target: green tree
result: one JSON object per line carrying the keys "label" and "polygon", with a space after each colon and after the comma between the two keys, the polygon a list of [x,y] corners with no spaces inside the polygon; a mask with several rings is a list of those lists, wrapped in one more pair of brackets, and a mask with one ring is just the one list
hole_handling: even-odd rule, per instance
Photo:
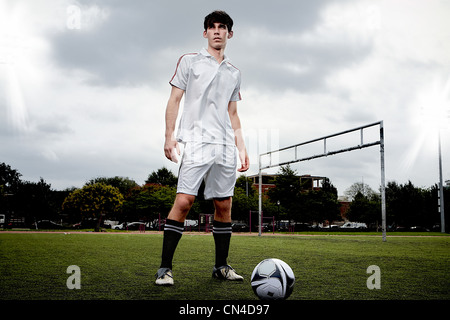
{"label": "green tree", "polygon": [[103,183],[103,184],[112,186],[118,188],[122,195],[126,195],[131,189],[137,187],[138,185],[135,181],[127,177],[122,177],[116,176],[114,177],[99,177],[92,179],[85,184],[88,185],[92,185],[98,183]]}
{"label": "green tree", "polygon": [[355,196],[349,207],[349,211],[347,213],[347,219],[354,222],[362,222],[367,224],[368,227],[371,224],[375,224],[380,225],[381,215],[381,206],[379,197],[375,194],[368,196],[363,195],[360,191]]}
{"label": "green tree", "polygon": [[157,184],[165,186],[174,187],[178,186],[177,185],[177,177],[169,170],[165,167],[159,168],[156,172],[154,171],[149,175],[147,180],[145,182],[148,184]]}
{"label": "green tree", "polygon": [[17,188],[21,180],[20,179],[21,175],[17,170],[13,169],[8,165],[4,163],[0,163],[0,194],[4,194],[8,192],[15,191]]}
{"label": "green tree", "polygon": [[288,165],[281,167],[275,180],[276,187],[269,190],[268,193],[270,200],[273,204],[279,204],[277,209],[280,213],[280,215],[288,219],[293,218],[296,214],[298,210],[298,206],[300,193],[301,189],[299,176],[297,176],[297,172]]}
{"label": "green tree", "polygon": [[252,196],[256,193],[257,193],[256,189],[252,187],[253,181],[252,179],[248,178],[243,174],[241,174],[237,179],[236,181],[235,188],[239,188],[245,191],[246,193],[246,195]]}
{"label": "green tree", "polygon": [[357,194],[359,193],[368,198],[375,194],[375,191],[368,185],[362,182],[357,182],[353,184],[344,192],[344,193],[350,201],[354,199]]}
{"label": "green tree", "polygon": [[21,175],[17,170],[13,169],[8,165],[4,163],[0,163],[0,213],[5,214],[13,211],[14,194],[17,194],[21,181],[20,179]]}
{"label": "green tree", "polygon": [[[438,189],[436,185],[428,189],[419,188],[414,186],[412,182],[409,181],[405,184],[399,184],[395,182],[388,182],[385,192],[386,192],[387,223],[391,226],[400,226],[404,227],[419,226],[431,228],[436,224],[440,224],[440,216],[438,213],[437,199]],[[445,198],[444,204],[447,205],[447,198]]]}
{"label": "green tree", "polygon": [[41,177],[38,183],[26,181],[20,182],[17,192],[14,194],[15,204],[15,213],[27,219],[29,224],[32,222],[44,219],[49,219],[54,220],[58,219],[59,210],[52,204],[54,203],[53,198],[54,191],[51,189],[51,185],[49,184]]}
{"label": "green tree", "polygon": [[142,220],[147,221],[158,218],[159,213],[162,217],[166,217],[170,210],[175,198],[176,193],[176,189],[172,187],[155,184],[147,184],[147,185],[135,187],[126,195],[123,207],[123,218],[129,221],[136,220]]}
{"label": "green tree", "polygon": [[150,207],[149,207],[151,211],[156,213],[160,213],[164,216],[167,216],[172,206],[175,199],[176,193],[176,188],[165,185],[159,186],[152,185],[154,186],[144,187],[149,189],[150,196]]}
{"label": "green tree", "polygon": [[258,211],[258,195],[252,187],[252,183],[244,176],[246,175],[242,175],[237,179],[235,187],[233,199],[232,210],[232,218],[235,220],[249,220],[249,215],[250,211]]}
{"label": "green tree", "polygon": [[75,211],[79,213],[83,219],[92,218],[97,219],[97,225],[94,230],[99,232],[100,228],[101,222],[112,215],[120,212],[124,201],[124,197],[120,192],[118,188],[103,184],[104,183],[98,183],[94,184],[89,184],[80,189],[73,191],[64,201],[62,206],[64,211]]}
{"label": "green tree", "polygon": [[326,178],[322,184],[322,188],[318,190],[314,190],[302,193],[298,205],[298,211],[294,220],[304,222],[322,222],[326,220],[330,222],[340,219],[340,206],[337,194],[337,190],[333,185],[330,180]]}

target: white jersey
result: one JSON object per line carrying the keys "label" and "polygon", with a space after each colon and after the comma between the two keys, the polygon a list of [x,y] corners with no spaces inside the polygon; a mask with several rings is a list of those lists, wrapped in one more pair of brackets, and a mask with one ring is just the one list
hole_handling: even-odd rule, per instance
{"label": "white jersey", "polygon": [[220,65],[215,58],[209,54],[206,49],[202,49],[200,53],[186,54],[179,59],[175,73],[169,83],[173,86],[177,87],[185,91],[184,109],[179,124],[177,135],[177,141],[182,142],[198,142],[231,145],[235,145],[235,138],[228,112],[228,105],[230,101],[241,101],[240,90],[241,78],[240,71],[230,63],[226,55]]}

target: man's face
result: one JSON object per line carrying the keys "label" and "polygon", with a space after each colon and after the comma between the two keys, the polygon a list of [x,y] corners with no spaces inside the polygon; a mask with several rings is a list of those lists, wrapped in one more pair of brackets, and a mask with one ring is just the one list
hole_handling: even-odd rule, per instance
{"label": "man's face", "polygon": [[225,24],[219,23],[214,23],[214,26],[208,27],[208,28],[203,34],[204,38],[208,39],[208,45],[213,48],[216,49],[224,49],[226,45],[228,39],[229,39],[233,36],[233,32],[231,31],[229,32],[227,27]]}

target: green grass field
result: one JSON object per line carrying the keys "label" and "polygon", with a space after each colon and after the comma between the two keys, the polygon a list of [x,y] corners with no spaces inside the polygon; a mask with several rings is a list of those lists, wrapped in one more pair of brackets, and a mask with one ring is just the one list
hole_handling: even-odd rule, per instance
{"label": "green grass field", "polygon": [[[450,237],[388,237],[386,242],[382,242],[381,236],[347,235],[336,236],[318,235],[314,236],[298,235],[266,235],[262,237],[235,234],[232,238],[229,262],[246,280],[242,283],[223,282],[210,278],[214,259],[214,243],[212,235],[200,234],[184,234],[174,257],[174,273],[175,285],[171,287],[158,287],[154,285],[154,275],[159,266],[163,234],[135,234],[124,232],[92,233],[10,233],[0,232],[0,300],[217,300],[257,300],[250,286],[250,276],[257,263],[266,258],[275,257],[283,260],[290,265],[296,275],[296,284],[290,300],[450,300]],[[381,289],[368,290],[366,283],[369,276],[366,271],[369,265],[378,265],[381,270]],[[66,268],[71,265],[78,265],[81,271],[81,289],[67,289],[66,282],[69,276]]]}

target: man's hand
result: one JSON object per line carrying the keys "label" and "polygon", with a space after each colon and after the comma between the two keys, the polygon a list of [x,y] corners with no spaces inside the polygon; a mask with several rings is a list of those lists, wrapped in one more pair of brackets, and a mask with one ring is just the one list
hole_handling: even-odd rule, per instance
{"label": "man's hand", "polygon": [[248,155],[246,149],[243,149],[245,150],[239,151],[239,156],[241,164],[241,168],[238,169],[239,172],[244,172],[248,170],[250,164]]}
{"label": "man's hand", "polygon": [[165,134],[165,138],[164,151],[166,158],[176,163],[178,162],[177,154],[180,155],[180,151],[178,143],[174,136],[175,125],[178,113],[180,102],[184,93],[184,91],[172,85],[172,90],[169,99],[166,110],[165,119],[166,127]]}
{"label": "man's hand", "polygon": [[240,120],[237,111],[237,101],[230,101],[228,107],[228,111],[230,118],[231,124],[234,131],[235,137],[235,143],[239,153],[239,158],[241,163],[241,167],[237,170],[240,172],[244,172],[248,170],[250,164],[242,133]]}
{"label": "man's hand", "polygon": [[179,157],[180,155],[180,150],[178,142],[174,139],[172,138],[168,138],[170,139],[166,139],[164,147],[165,156],[170,160],[176,163],[178,163],[178,160],[177,153]]}

